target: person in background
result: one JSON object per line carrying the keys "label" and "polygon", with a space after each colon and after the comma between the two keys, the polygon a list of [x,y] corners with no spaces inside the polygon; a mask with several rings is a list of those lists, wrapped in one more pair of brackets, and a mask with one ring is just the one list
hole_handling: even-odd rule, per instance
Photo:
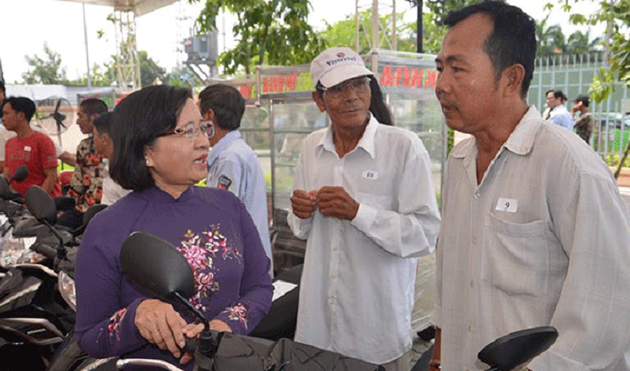
{"label": "person in background", "polygon": [[120,268],[120,247],[129,234],[136,231],[151,233],[173,244],[186,259],[194,272],[195,288],[191,303],[209,319],[210,330],[246,334],[253,330],[270,308],[273,289],[269,275],[269,260],[265,254],[256,228],[246,208],[233,194],[219,189],[193,186],[207,176],[208,137],[210,133],[208,123],[203,121],[189,89],[160,85],[148,87],[130,94],[115,108],[111,125],[114,149],[110,165],[111,177],[123,187],[134,191],[95,216],[88,226],[79,249],[76,264],[77,313],[75,330],[79,347],[92,357],[99,358],[111,357],[161,359],[176,365],[183,363],[186,370],[193,370],[190,354],[182,354],[179,347],[185,346],[185,339],[197,336],[203,329],[189,310],[147,296],[144,291],[127,281]]}
{"label": "person in background", "polygon": [[[3,172],[4,167],[5,155],[5,145],[8,140],[16,134],[7,130],[4,126],[2,119],[2,113],[0,110],[0,173]],[[0,105],[6,98],[6,93],[4,81],[0,81]]]}
{"label": "person in background", "polygon": [[566,101],[566,97],[562,91],[556,90],[547,94],[547,104],[551,110],[549,116],[548,121],[552,123],[560,126],[573,132],[573,118],[562,101]]}
{"label": "person in background", "polygon": [[17,167],[23,164],[27,165],[29,173],[26,179],[11,183],[12,188],[24,196],[30,185],[37,185],[53,196],[60,196],[60,190],[55,188],[57,176],[57,158],[53,141],[45,134],[32,129],[29,123],[36,110],[35,104],[31,99],[23,97],[10,97],[2,102],[3,120],[6,129],[15,132],[16,136],[8,140],[5,145],[5,160],[3,174],[9,180]]}
{"label": "person in background", "polygon": [[559,332],[558,341],[525,367],[534,371],[629,370],[623,358],[630,344],[630,217],[610,171],[594,151],[573,133],[543,120],[535,107],[529,106],[526,100],[535,67],[536,43],[536,23],[520,9],[500,1],[485,1],[454,11],[445,17],[444,24],[449,28],[436,59],[438,74],[435,91],[449,128],[472,135],[452,149],[447,162],[442,195],[442,222],[437,250],[437,298],[432,323],[438,328],[431,370],[485,370],[489,368],[477,359],[478,352],[493,340],[512,332],[538,326],[554,326]]}
{"label": "person in background", "polygon": [[[215,187],[232,192],[243,202],[255,223],[268,258],[273,262],[273,258],[269,230],[266,187],[263,173],[256,154],[241,136],[239,129],[245,109],[245,100],[237,89],[231,86],[220,84],[214,84],[205,88],[199,95],[199,105],[203,118],[214,124],[214,134],[209,139],[211,148],[208,159],[208,169],[207,186]],[[273,263],[269,272],[273,278]]]}
{"label": "person in background", "polygon": [[590,145],[590,139],[592,132],[594,124],[594,119],[592,115],[589,111],[590,100],[588,95],[579,95],[575,100],[571,112],[572,116],[577,112],[581,113],[580,114],[579,118],[575,121],[574,126],[576,132],[586,143]]}
{"label": "person in background", "polygon": [[81,141],[77,147],[76,156],[76,164],[67,195],[76,199],[76,209],[67,211],[60,216],[58,224],[64,225],[74,229],[82,225],[83,218],[83,214],[91,206],[100,203],[102,195],[102,184],[103,180],[102,175],[103,168],[102,157],[96,153],[94,146],[93,129],[93,121],[100,115],[108,111],[107,106],[101,99],[90,98],[82,101],[79,107],[77,120],[77,124],[83,134],[88,136]]}
{"label": "person in background", "polygon": [[123,188],[110,177],[109,172],[109,162],[112,157],[114,149],[114,144],[111,135],[111,126],[112,112],[107,112],[102,114],[93,121],[94,131],[94,147],[97,154],[103,158],[104,165],[102,173],[103,183],[102,187],[103,191],[101,201],[102,204],[110,205],[132,192]]}
{"label": "person in background", "polygon": [[[542,114],[542,118],[545,120],[548,120],[550,115],[551,109],[550,105],[549,107],[549,103],[547,100],[545,108]],[[545,97],[546,99],[549,95],[549,93],[553,93],[555,91],[552,89],[545,92]]]}
{"label": "person in background", "polygon": [[434,250],[440,220],[431,175],[431,160],[422,142],[415,133],[381,123],[390,123],[390,113],[378,90],[371,87],[377,83],[371,71],[366,68],[360,56],[349,48],[331,48],[322,53],[311,62],[311,74],[314,85],[313,99],[321,112],[327,112],[332,126],[311,133],[306,139],[295,170],[294,185],[288,222],[297,238],[308,239],[302,277],[295,340],[304,343],[376,364],[384,364],[387,370],[407,371],[409,367],[408,351],[411,347],[411,315],[416,272],[416,257],[428,254]]}

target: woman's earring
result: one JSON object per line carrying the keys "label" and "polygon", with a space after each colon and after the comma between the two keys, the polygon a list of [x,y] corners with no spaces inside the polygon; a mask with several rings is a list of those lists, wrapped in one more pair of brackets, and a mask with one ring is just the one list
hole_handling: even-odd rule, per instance
{"label": "woman's earring", "polygon": [[148,159],[145,159],[146,165],[148,168],[150,166],[149,161]]}

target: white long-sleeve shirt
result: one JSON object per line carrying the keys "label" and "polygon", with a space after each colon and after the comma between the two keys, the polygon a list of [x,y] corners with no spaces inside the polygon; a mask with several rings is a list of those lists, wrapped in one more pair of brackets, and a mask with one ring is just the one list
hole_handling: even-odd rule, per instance
{"label": "white long-sleeve shirt", "polygon": [[336,153],[330,128],[317,131],[308,136],[299,158],[293,188],[307,191],[318,190],[324,186],[342,186],[360,205],[355,220],[349,221],[324,216],[317,211],[310,219],[299,219],[290,211],[288,221],[294,233],[299,237],[308,239],[301,285],[296,340],[302,342],[374,363],[386,363],[399,357],[411,347],[411,313],[414,297],[416,257],[433,252],[439,225],[439,216],[434,188],[431,182],[431,166],[428,154],[417,135],[404,129],[381,125],[372,117],[356,149],[341,158]]}
{"label": "white long-sleeve shirt", "polygon": [[473,137],[463,141],[453,150],[448,161],[443,194],[443,219],[437,252],[437,303],[432,322],[442,329],[441,360],[443,370],[486,370],[477,359],[477,354],[485,345],[510,332],[536,326],[549,325],[556,327],[560,336],[554,345],[531,363],[528,368],[535,371],[573,371],[627,369],[621,360],[630,343],[630,218],[610,172],[594,151],[577,135],[542,120],[537,110],[531,107],[486,170],[481,184],[477,186],[476,169],[477,148]]}

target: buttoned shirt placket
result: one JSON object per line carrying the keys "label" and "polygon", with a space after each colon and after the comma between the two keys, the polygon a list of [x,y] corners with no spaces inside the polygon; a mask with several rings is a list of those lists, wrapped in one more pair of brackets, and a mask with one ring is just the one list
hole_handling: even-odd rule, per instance
{"label": "buttoned shirt placket", "polygon": [[[501,156],[506,149],[503,145],[488,166],[480,184],[477,185],[477,178],[476,159],[478,155],[477,149],[466,158],[465,165],[471,187],[469,228],[468,265],[468,270],[467,274],[468,280],[467,311],[467,336],[471,339],[476,339],[476,330],[474,324],[479,317],[477,311],[485,304],[479,302],[480,295],[476,292],[480,286],[480,278],[470,272],[481,272],[484,257],[483,244],[483,234],[485,219],[478,216],[487,214],[487,207],[493,208],[492,201],[487,199],[493,192],[487,192],[488,190],[501,189],[501,185],[495,183],[500,179],[495,179],[495,170],[503,168],[506,156]],[[475,354],[481,349],[470,349],[471,346],[479,345],[477,341],[468,341],[464,350],[466,354]],[[470,371],[465,365],[462,371]]]}
{"label": "buttoned shirt placket", "polygon": [[[338,293],[338,280],[340,265],[340,257],[342,246],[343,222],[335,218],[333,224],[331,240],[331,257],[329,269],[329,274],[330,284],[328,292],[328,303],[330,308],[331,318],[331,342],[334,343],[336,339],[342,338],[338,334],[339,329],[338,322],[340,320],[339,311],[340,309],[337,301]],[[337,153],[333,153],[337,157],[337,161],[333,168],[333,186],[344,186],[343,181],[344,164],[348,155],[342,158],[338,157]]]}

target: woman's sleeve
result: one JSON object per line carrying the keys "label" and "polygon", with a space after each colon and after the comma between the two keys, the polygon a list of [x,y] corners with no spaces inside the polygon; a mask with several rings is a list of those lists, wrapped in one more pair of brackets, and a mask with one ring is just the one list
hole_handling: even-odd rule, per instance
{"label": "woman's sleeve", "polygon": [[244,269],[241,283],[239,300],[233,305],[225,309],[215,318],[223,321],[229,325],[234,333],[241,334],[247,334],[255,328],[269,310],[272,301],[273,289],[271,279],[269,275],[270,261],[266,255],[261,242],[259,234],[249,214],[242,203],[235,198],[240,218],[244,249]]}
{"label": "woman's sleeve", "polygon": [[146,340],[141,336],[134,323],[135,313],[138,304],[145,298],[140,298],[125,307],[121,304],[120,295],[122,275],[115,260],[115,256],[109,251],[118,250],[98,245],[110,240],[99,236],[107,235],[108,231],[103,230],[93,220],[85,235],[77,257],[76,268],[77,313],[75,330],[80,348],[92,357],[99,358],[118,356],[139,348],[147,344]]}

